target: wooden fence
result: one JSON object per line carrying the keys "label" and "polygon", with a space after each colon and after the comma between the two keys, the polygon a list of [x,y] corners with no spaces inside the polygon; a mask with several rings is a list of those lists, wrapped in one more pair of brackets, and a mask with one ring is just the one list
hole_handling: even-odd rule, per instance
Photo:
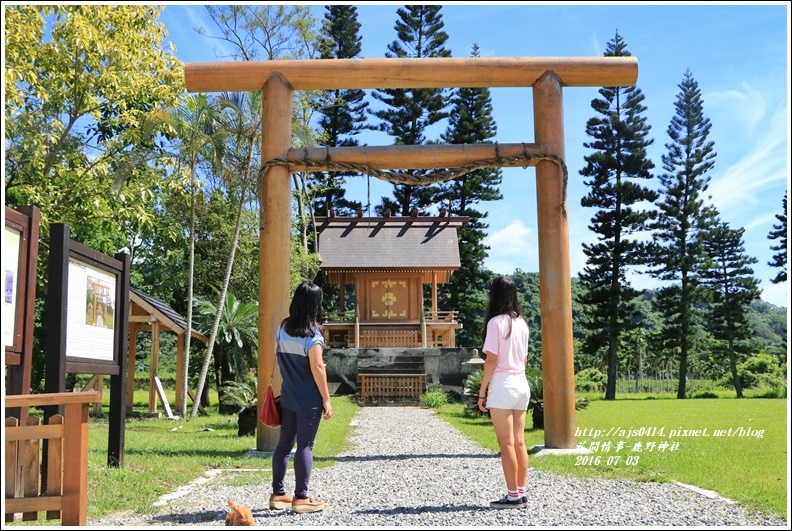
{"label": "wooden fence", "polygon": [[422,374],[409,375],[403,374],[360,374],[361,383],[360,394],[361,400],[389,399],[403,400],[410,399],[418,400],[423,393],[424,375]]}
{"label": "wooden fence", "polygon": [[[40,406],[63,406],[65,414],[51,416],[48,423],[42,425],[39,417],[29,415],[25,426],[19,426],[19,419],[10,416],[5,419],[4,461],[5,467],[5,522],[12,522],[17,514],[22,513],[22,521],[37,521],[39,511],[46,511],[46,520],[60,519],[63,526],[86,526],[87,514],[88,433],[88,404],[102,401],[100,392],[72,392],[5,396],[5,409]],[[47,440],[46,452],[42,440]],[[46,471],[46,478],[41,477],[42,471]],[[46,453],[46,462],[41,458]]]}

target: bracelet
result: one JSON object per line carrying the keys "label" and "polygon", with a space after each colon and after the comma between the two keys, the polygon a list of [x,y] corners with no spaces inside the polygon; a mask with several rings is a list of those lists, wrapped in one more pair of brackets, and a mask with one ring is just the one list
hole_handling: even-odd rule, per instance
{"label": "bracelet", "polygon": [[482,397],[480,396],[477,398],[481,399],[485,399],[487,397]]}

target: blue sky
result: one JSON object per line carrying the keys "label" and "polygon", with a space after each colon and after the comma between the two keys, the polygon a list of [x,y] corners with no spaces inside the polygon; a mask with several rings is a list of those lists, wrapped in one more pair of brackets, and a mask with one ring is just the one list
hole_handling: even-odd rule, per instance
{"label": "blue sky", "polygon": [[[743,227],[746,252],[759,260],[753,269],[767,302],[788,307],[789,283],[774,285],[769,281],[778,271],[766,265],[773,255],[767,236],[781,211],[790,176],[789,115],[789,64],[790,8],[788,2],[701,4],[667,2],[650,4],[491,2],[486,4],[446,3],[441,11],[449,39],[445,44],[454,57],[469,57],[473,43],[477,43],[482,57],[601,56],[617,30],[640,65],[637,84],[645,96],[646,113],[654,144],[648,149],[657,174],[662,171],[661,156],[669,139],[666,131],[674,112],[674,105],[684,73],[689,70],[698,83],[717,155],[708,192],[723,221],[733,228]],[[503,169],[502,200],[487,204],[490,253],[485,265],[495,272],[509,274],[515,270],[538,271],[535,169]],[[581,244],[594,241],[595,236],[588,228],[594,210],[580,207],[580,200],[588,191],[579,172],[590,150],[584,149],[586,120],[595,115],[590,102],[598,96],[597,88],[569,87],[563,92],[567,166],[570,178],[568,192],[571,271],[574,277],[586,266]],[[195,26],[217,34],[202,5],[167,4],[160,19],[165,24],[178,56],[184,63],[223,61],[221,42],[196,33]],[[533,109],[531,88],[492,88],[491,93],[499,143],[533,142]],[[397,3],[357,4],[362,40],[362,57],[384,57],[387,45],[396,38]],[[367,203],[366,180],[362,178],[348,182],[347,197]],[[391,194],[392,184],[371,178],[371,202]],[[658,282],[637,270],[628,279],[638,288],[658,287]],[[389,145],[393,140],[383,133],[370,133],[360,141],[369,145]],[[312,4],[318,20],[325,14],[324,4]],[[426,134],[429,139],[438,139],[442,129]]]}

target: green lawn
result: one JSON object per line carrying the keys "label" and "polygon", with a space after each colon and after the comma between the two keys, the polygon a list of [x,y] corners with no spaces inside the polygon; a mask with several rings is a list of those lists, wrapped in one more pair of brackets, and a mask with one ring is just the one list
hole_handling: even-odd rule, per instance
{"label": "green lawn", "polygon": [[[582,477],[619,478],[647,481],[676,481],[716,492],[723,496],[765,513],[786,518],[788,509],[787,468],[788,425],[787,424],[787,399],[737,399],[635,400],[622,399],[614,401],[594,400],[586,409],[576,412],[577,444],[593,450],[592,454],[563,456],[543,455],[532,457],[531,466],[539,470]],[[497,444],[489,418],[471,418],[464,416],[462,405],[447,405],[438,410],[440,415],[482,445],[497,452]],[[544,444],[544,431],[528,428],[525,440],[529,447]],[[641,451],[635,448],[636,443],[641,443]]]}
{"label": "green lawn", "polygon": [[[552,473],[616,479],[621,478],[643,481],[676,481],[715,491],[746,506],[777,517],[787,517],[787,399],[689,399],[637,400],[621,399],[616,401],[592,400],[588,408],[577,412],[578,444],[590,447],[592,442],[600,443],[598,450],[585,456],[593,462],[581,463],[581,455],[558,456],[548,455],[531,457],[531,467]],[[148,419],[128,419],[125,432],[125,462],[122,468],[107,467],[107,419],[93,419],[89,431],[89,463],[88,516],[94,518],[121,511],[150,513],[158,509],[152,505],[158,498],[202,476],[209,469],[238,470],[224,475],[228,482],[266,484],[270,479],[271,459],[246,456],[256,445],[255,436],[237,437],[236,415],[220,415],[212,405],[209,416],[186,420]],[[336,456],[345,446],[357,406],[345,397],[333,397],[333,419],[321,423],[314,452],[316,467],[332,466]],[[441,416],[483,447],[498,451],[491,421],[486,417],[466,417],[460,404],[452,403],[435,409]],[[528,428],[525,439],[529,447],[544,444],[544,431]],[[42,520],[31,522],[13,522],[13,526],[40,525],[59,525],[59,520]],[[145,400],[136,393],[135,408],[144,409]],[[642,428],[656,433],[640,435],[629,433]],[[743,431],[746,435],[728,435],[728,429]],[[636,442],[642,443],[643,451],[633,450]],[[716,435],[714,430],[727,430],[726,435]],[[646,448],[647,443],[656,443],[652,451]],[[624,448],[615,449],[619,442],[624,442]],[[607,441],[611,450],[602,448]],[[697,435],[689,430],[702,430]],[[662,442],[669,445],[660,450]]]}

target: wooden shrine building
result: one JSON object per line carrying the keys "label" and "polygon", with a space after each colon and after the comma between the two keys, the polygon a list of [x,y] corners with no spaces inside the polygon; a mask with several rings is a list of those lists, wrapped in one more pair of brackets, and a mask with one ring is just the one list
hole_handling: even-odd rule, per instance
{"label": "wooden shrine building", "polygon": [[[468,221],[468,217],[451,217],[443,209],[438,217],[416,215],[392,217],[387,210],[384,217],[337,217],[331,212],[329,217],[317,217],[318,249],[322,259],[321,270],[326,273],[329,283],[341,287],[338,308],[345,309],[348,305],[347,294],[351,286],[353,310],[326,316],[323,323],[326,346],[339,348],[436,347],[455,347],[455,332],[460,326],[455,309],[438,309],[437,286],[448,282],[452,273],[460,268],[458,229]],[[431,286],[431,301],[428,306],[424,298],[424,285]]]}

